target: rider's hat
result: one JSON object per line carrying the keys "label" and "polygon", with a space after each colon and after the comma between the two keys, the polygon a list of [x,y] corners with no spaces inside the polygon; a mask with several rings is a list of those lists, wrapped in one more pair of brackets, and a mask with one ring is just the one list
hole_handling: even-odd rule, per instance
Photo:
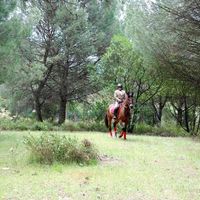
{"label": "rider's hat", "polygon": [[122,84],[118,83],[117,88],[123,88]]}

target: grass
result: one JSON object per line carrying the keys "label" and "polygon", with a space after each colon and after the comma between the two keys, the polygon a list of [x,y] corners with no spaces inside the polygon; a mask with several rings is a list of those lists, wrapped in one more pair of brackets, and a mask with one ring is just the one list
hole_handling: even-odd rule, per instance
{"label": "grass", "polygon": [[[162,200],[166,199],[173,200],[200,200],[200,143],[189,138],[177,138],[141,136],[129,136],[127,141],[109,138],[107,134],[97,133],[59,132],[59,134],[64,134],[76,137],[80,139],[86,138],[92,141],[97,147],[102,155],[106,155],[111,158],[111,161],[99,163],[98,165],[83,166],[75,165],[63,165],[55,163],[53,166],[33,164],[28,162],[28,153],[23,143],[23,137],[27,132],[14,132],[0,132],[0,199],[5,200],[12,200],[16,199],[25,200],[29,199],[38,200],[77,200],[81,199],[94,200],[98,199],[107,200]],[[33,132],[31,133],[39,136],[43,132]]]}

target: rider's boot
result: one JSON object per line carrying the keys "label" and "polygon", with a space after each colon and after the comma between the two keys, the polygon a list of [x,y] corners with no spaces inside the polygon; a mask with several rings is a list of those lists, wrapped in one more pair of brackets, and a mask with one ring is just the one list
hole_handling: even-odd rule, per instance
{"label": "rider's boot", "polygon": [[117,119],[118,109],[119,108],[115,108],[114,112],[114,116],[113,119],[116,120]]}

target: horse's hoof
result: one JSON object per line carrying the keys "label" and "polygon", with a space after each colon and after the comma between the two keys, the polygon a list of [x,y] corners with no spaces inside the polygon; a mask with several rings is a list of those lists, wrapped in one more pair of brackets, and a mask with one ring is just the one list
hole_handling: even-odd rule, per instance
{"label": "horse's hoof", "polygon": [[121,138],[123,136],[121,135],[118,137]]}

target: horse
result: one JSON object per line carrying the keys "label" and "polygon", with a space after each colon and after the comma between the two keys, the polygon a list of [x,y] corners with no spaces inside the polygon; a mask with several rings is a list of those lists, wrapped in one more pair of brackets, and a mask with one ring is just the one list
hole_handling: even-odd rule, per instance
{"label": "horse", "polygon": [[[133,108],[133,93],[131,93],[127,92],[126,95],[125,99],[121,105],[120,106],[118,110],[117,118],[116,119],[113,124],[114,126],[114,133],[116,138],[117,136],[117,125],[119,122],[124,123],[124,127],[122,129],[121,133],[119,137],[120,138],[124,136],[124,140],[126,140],[126,136],[127,126],[129,122],[131,116],[130,111],[131,108]],[[107,110],[105,117],[105,124],[108,129],[109,127],[109,134],[112,138],[112,129],[111,124],[112,126],[112,120],[114,116],[114,104],[111,104]]]}

